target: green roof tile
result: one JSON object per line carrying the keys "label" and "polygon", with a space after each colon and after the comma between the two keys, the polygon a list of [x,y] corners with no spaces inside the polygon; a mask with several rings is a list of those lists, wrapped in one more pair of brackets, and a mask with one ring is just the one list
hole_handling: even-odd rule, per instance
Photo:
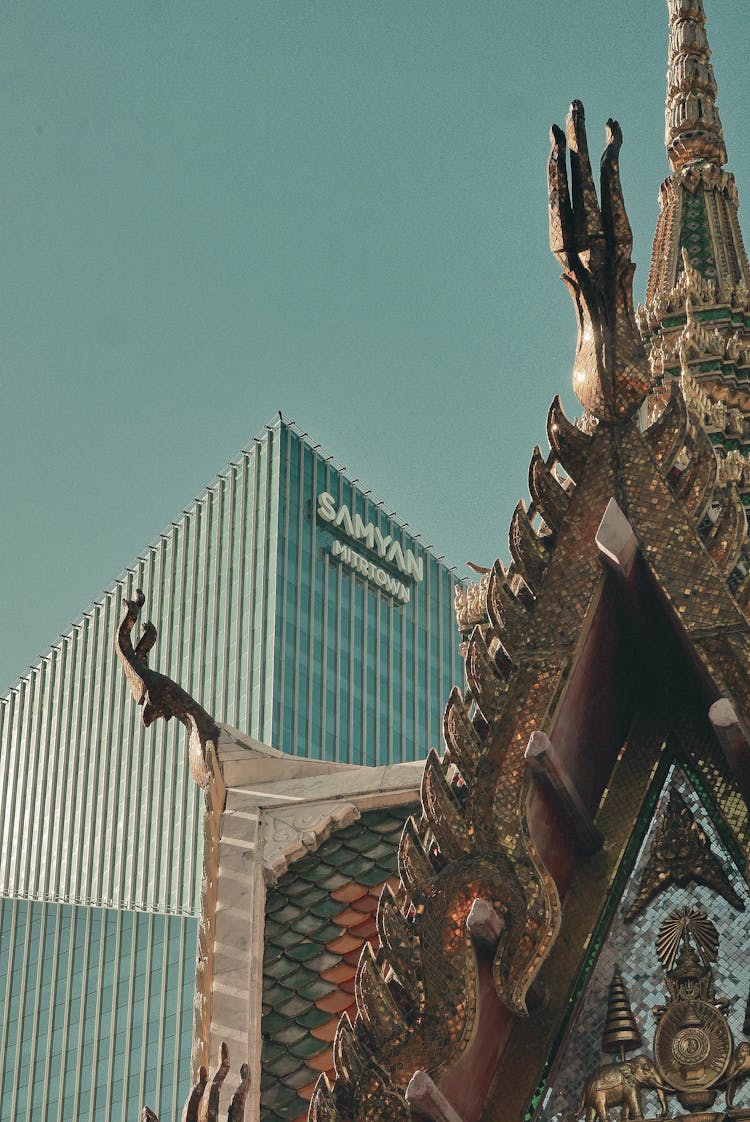
{"label": "green roof tile", "polygon": [[325,895],[325,891],[319,884],[311,885],[310,882],[301,877],[296,876],[284,887],[284,891],[291,905],[300,910],[304,910],[304,905],[299,903],[299,898],[311,892],[318,897]]}
{"label": "green roof tile", "polygon": [[290,962],[286,956],[282,955],[275,960],[268,963],[264,963],[264,975],[277,981],[286,978],[296,970],[296,963]]}
{"label": "green roof tile", "polygon": [[319,1009],[315,1006],[311,1005],[308,1011],[296,1018],[297,1023],[310,1030],[319,1027],[330,1019],[330,1014]]}
{"label": "green roof tile", "polygon": [[304,1027],[299,1025],[296,1021],[291,1021],[287,1020],[284,1028],[277,1032],[274,1038],[274,1043],[282,1045],[286,1048],[293,1051],[295,1045],[305,1038],[309,1039],[309,1035]]}
{"label": "green roof tile", "polygon": [[321,897],[321,889],[319,885],[312,885],[308,882],[304,881],[296,881],[289,889],[290,894],[293,898],[295,904],[302,909],[307,909],[310,904],[318,901]]}
{"label": "green roof tile", "polygon": [[277,1006],[278,1011],[292,1019],[303,1013],[309,1008],[310,1001],[294,993],[288,1000]]}
{"label": "green roof tile", "polygon": [[340,902],[333,899],[328,895],[318,902],[311,905],[309,909],[310,912],[323,918],[329,918],[339,913],[342,906]]}
{"label": "green roof tile", "polygon": [[[289,1018],[280,1014],[272,1007],[263,1007],[263,1030],[264,1038],[272,1040],[278,1039],[278,1034],[284,1027],[290,1023]],[[306,1028],[317,1027],[317,1024],[305,1024],[302,1018],[299,1018],[297,1023],[305,1025]]]}
{"label": "green roof tile", "polygon": [[326,883],[327,890],[331,892],[335,891],[350,882],[351,878],[337,871],[328,876]]}
{"label": "green roof tile", "polygon": [[278,909],[271,913],[274,923],[281,925],[291,922],[300,914],[303,909],[291,903],[286,896],[275,897],[276,908]]}
{"label": "green roof tile", "polygon": [[[313,1081],[318,1076],[318,1072],[309,1068],[301,1061],[299,1070],[290,1074],[286,1079],[288,1087],[298,1089]],[[300,1104],[297,1113],[306,1112],[307,1108],[307,1103],[298,1097],[296,1101]],[[289,1117],[295,1117],[296,1115],[290,1114]]]}
{"label": "green roof tile", "polygon": [[290,1046],[290,1050],[294,1056],[304,1059],[307,1059],[318,1055],[328,1047],[325,1043],[307,1034],[304,1037]]}
{"label": "green roof tile", "polygon": [[[318,977],[306,981],[302,984],[297,992],[302,996],[307,998],[312,1001],[316,1001],[330,993],[334,987],[328,982],[323,981]],[[322,968],[327,969],[327,965]]]}
{"label": "green roof tile", "polygon": [[298,962],[304,962],[312,958],[318,957],[321,952],[321,947],[319,943],[311,941],[305,941],[289,947],[286,952],[289,957]]}
{"label": "green roof tile", "polygon": [[288,1075],[292,1072],[298,1070],[300,1065],[300,1058],[285,1050],[281,1053],[270,1057],[267,1064],[267,1068],[270,1073],[281,1079]]}
{"label": "green roof tile", "polygon": [[327,930],[330,925],[328,921],[328,917],[321,917],[308,910],[301,915],[290,925],[289,930],[300,934],[313,936]]}
{"label": "green roof tile", "polygon": [[264,1062],[268,1065],[272,1065],[282,1056],[286,1053],[286,1047],[278,1043],[276,1039],[264,1041],[264,1047],[263,1051],[264,1057]]}

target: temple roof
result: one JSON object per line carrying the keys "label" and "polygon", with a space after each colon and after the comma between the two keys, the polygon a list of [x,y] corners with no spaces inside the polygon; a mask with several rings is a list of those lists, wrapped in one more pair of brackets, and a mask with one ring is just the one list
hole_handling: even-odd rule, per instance
{"label": "temple roof", "polygon": [[576,308],[579,334],[573,385],[589,413],[585,431],[568,421],[555,401],[548,420],[549,455],[535,451],[530,467],[531,506],[518,505],[510,528],[511,567],[496,563],[480,588],[458,605],[466,628],[465,689],[454,689],[445,711],[445,754],[430,753],[424,770],[421,813],[408,820],[399,846],[399,888],[385,891],[378,910],[379,950],[362,956],[356,983],[358,1018],[341,1022],[334,1045],[336,1082],[321,1077],[311,1104],[312,1122],[409,1122],[412,1107],[426,1117],[478,1122],[532,1115],[544,1072],[565,1024],[573,982],[583,968],[593,937],[621,892],[637,828],[676,753],[720,803],[733,846],[750,856],[750,743],[744,721],[750,707],[750,628],[743,610],[749,585],[740,561],[746,533],[744,513],[733,486],[720,484],[714,448],[676,380],[652,425],[642,432],[640,405],[647,393],[646,362],[633,317],[631,240],[619,182],[619,127],[609,121],[600,204],[591,177],[582,108],[574,102],[568,124],[569,170],[562,130],[554,130],[550,166],[551,242]]}

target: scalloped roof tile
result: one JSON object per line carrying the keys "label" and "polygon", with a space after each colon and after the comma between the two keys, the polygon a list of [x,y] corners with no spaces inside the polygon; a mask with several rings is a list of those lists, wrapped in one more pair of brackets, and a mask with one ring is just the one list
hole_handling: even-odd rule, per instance
{"label": "scalloped roof tile", "polygon": [[341,1013],[348,1010],[354,1016],[354,979],[362,948],[367,938],[377,941],[375,918],[381,887],[396,874],[398,844],[405,820],[416,808],[409,804],[364,812],[353,824],[335,831],[314,853],[304,855],[267,891],[263,983],[261,1122],[304,1122],[318,1074],[332,1071],[332,1043]]}

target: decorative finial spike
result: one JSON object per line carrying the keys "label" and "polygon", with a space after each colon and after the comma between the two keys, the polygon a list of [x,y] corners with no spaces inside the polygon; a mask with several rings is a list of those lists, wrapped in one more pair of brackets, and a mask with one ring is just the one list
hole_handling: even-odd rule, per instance
{"label": "decorative finial spike", "polygon": [[694,162],[704,161],[721,167],[728,161],[722,126],[716,102],[718,89],[710,59],[711,55],[706,32],[703,0],[668,0],[670,28],[667,85],[665,142],[671,167],[675,172]]}

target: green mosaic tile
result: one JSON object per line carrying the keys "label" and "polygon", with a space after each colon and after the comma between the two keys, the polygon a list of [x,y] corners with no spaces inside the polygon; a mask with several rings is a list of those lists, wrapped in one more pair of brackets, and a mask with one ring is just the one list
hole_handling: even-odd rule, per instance
{"label": "green mosaic tile", "polygon": [[708,279],[716,279],[717,271],[705,207],[703,192],[699,191],[694,195],[687,191],[683,191],[683,212],[680,248],[685,248],[692,266]]}

